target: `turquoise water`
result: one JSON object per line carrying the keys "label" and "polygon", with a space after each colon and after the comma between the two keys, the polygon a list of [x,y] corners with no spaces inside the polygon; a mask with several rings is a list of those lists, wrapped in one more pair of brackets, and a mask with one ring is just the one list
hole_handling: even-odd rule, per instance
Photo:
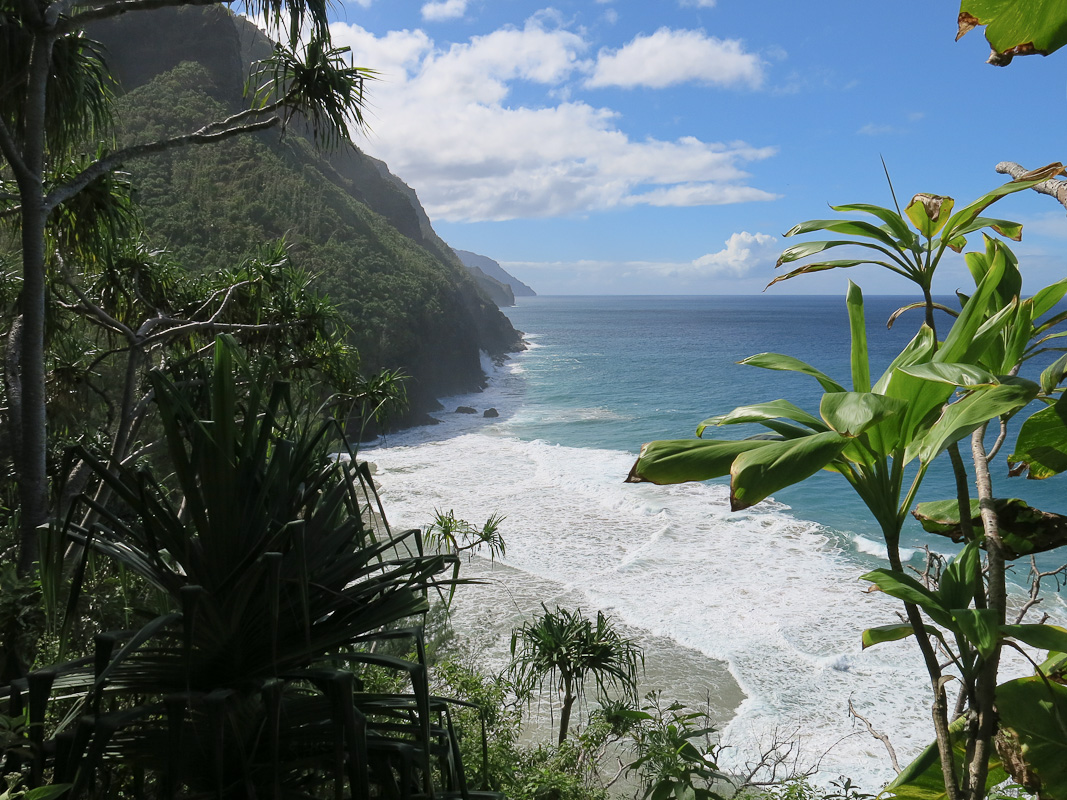
{"label": "turquoise water", "polygon": [[[744,404],[786,398],[817,415],[821,389],[814,378],[738,365],[737,361],[759,352],[780,352],[805,361],[850,387],[850,339],[844,298],[824,296],[794,297],[528,297],[506,312],[516,327],[533,334],[536,348],[522,360],[525,380],[522,420],[511,429],[517,436],[571,446],[636,451],[643,441],[667,438],[691,438],[700,420]],[[822,472],[805,483],[779,492],[775,498],[790,505],[794,513],[836,529],[878,536],[865,508],[840,476]],[[921,324],[921,311],[906,312],[889,331],[884,321],[912,298],[876,296],[865,299],[872,376],[880,375]],[[993,467],[998,495],[1020,496],[1048,511],[1067,512],[1067,497],[1059,480],[1038,482],[1009,477],[1003,456]],[[946,465],[927,476],[919,500],[954,497],[954,483]],[[945,541],[925,535],[914,521],[909,524],[905,544],[944,547]],[[711,429],[705,435],[736,439],[761,430],[754,426]],[[1027,370],[1035,375],[1058,354],[1052,354]],[[949,316],[939,314],[939,322],[948,327]],[[947,305],[956,305],[952,298],[940,298]]]}
{"label": "turquoise water", "polygon": [[[378,464],[384,503],[394,525],[427,525],[436,510],[450,509],[469,521],[503,513],[510,589],[556,593],[544,600],[604,609],[632,628],[662,636],[724,664],[746,695],[724,733],[741,754],[778,730],[802,742],[806,762],[821,761],[824,776],[849,775],[871,790],[892,775],[882,747],[849,722],[848,701],[889,736],[903,759],[930,743],[928,685],[913,646],[904,641],[861,650],[859,634],[865,627],[896,622],[897,607],[885,596],[866,594],[858,576],[885,563],[883,549],[864,508],[841,477],[825,472],[742,513],[730,512],[725,482],[664,487],[622,483],[641,444],[651,439],[691,437],[699,421],[746,403],[783,398],[816,412],[821,389],[810,377],[740,366],[735,361],[759,352],[782,352],[804,360],[849,385],[848,317],[841,297],[527,297],[505,312],[526,335],[530,348],[503,365],[485,364],[491,382],[484,393],[444,399],[439,424],[391,436],[367,457]],[[883,322],[906,299],[874,296],[866,301],[873,374],[877,374],[908,341],[921,320],[911,311],[889,332]],[[1002,459],[997,469],[998,494],[1015,493],[1048,510],[1065,511],[1062,482],[1007,481]],[[949,552],[954,545],[911,525],[904,544]],[[951,479],[945,469],[928,477],[921,500],[951,496]],[[468,634],[478,632],[495,615],[509,613],[504,604],[464,618]],[[1067,618],[1058,595],[1047,604],[1057,619]],[[477,408],[477,415],[454,414],[459,404]],[[491,406],[500,416],[487,419],[480,413]],[[722,434],[747,435],[742,428],[727,429]],[[1008,668],[1026,672],[1025,662]]]}

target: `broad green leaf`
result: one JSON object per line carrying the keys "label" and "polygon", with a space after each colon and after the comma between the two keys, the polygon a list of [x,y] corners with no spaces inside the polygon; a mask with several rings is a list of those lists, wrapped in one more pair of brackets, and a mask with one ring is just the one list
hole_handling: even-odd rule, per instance
{"label": "broad green leaf", "polygon": [[830,206],[835,212],[846,213],[857,211],[870,214],[882,220],[885,224],[896,237],[906,243],[914,242],[916,237],[902,217],[893,210],[879,206],[861,203]]}
{"label": "broad green leaf", "polygon": [[868,629],[863,631],[862,636],[862,648],[864,649],[884,642],[895,641],[905,638],[914,634],[914,628],[910,625],[887,625]]}
{"label": "broad green leaf", "polygon": [[918,606],[938,624],[950,629],[954,628],[950,612],[942,603],[937,595],[921,583],[907,574],[883,568],[879,568],[861,576],[861,579],[872,583],[883,592],[905,602]]}
{"label": "broad green leaf", "polygon": [[1013,241],[1021,241],[1023,225],[1012,221],[982,217],[978,217],[971,223],[955,231],[955,236],[963,236],[985,228],[990,228],[1000,235]]}
{"label": "broad green leaf", "polygon": [[935,351],[936,343],[932,329],[924,323],[917,333],[901,352],[897,355],[872,389],[874,393],[885,394],[894,372],[898,369],[912,364],[923,363],[929,360]]}
{"label": "broad green leaf", "polygon": [[941,347],[933,357],[933,361],[950,362],[958,362],[966,360],[962,357],[971,346],[975,335],[985,319],[988,302],[1004,274],[1006,260],[1002,251],[998,251],[998,256],[993,262],[974,293],[967,301],[959,316],[954,323]]}
{"label": "broad green leaf", "polygon": [[642,446],[640,455],[625,482],[650,482],[658,484],[673,484],[691,481],[700,481],[727,475],[735,458],[742,453],[776,444],[769,440],[750,439],[741,441],[693,440],[655,440]]}
{"label": "broad green leaf", "polygon": [[[930,745],[893,780],[885,788],[879,797],[894,797],[900,800],[946,800],[947,796],[937,742]],[[966,756],[966,745],[969,740],[966,730],[967,719],[962,716],[950,724],[949,730],[954,762],[957,766],[957,772],[962,771]],[[987,790],[1005,781],[1008,777],[995,750],[989,757],[989,771],[986,782]]]}
{"label": "broad green leaf", "polygon": [[948,406],[939,418],[922,437],[908,444],[905,455],[906,463],[916,458],[927,464],[951,444],[968,435],[988,421],[1016,412],[1036,397],[1038,388],[1036,384],[1015,378],[1013,383],[1005,383],[991,388],[974,390],[960,400]]}
{"label": "broad green leaf", "polygon": [[978,543],[974,541],[968,543],[950,563],[943,572],[937,594],[945,607],[952,609],[967,608],[974,597],[981,567]]}
{"label": "broad green leaf", "polygon": [[[1016,745],[1015,754],[1027,763],[1030,775],[1036,778],[1040,785],[1035,785],[1029,781],[1023,784],[1028,791],[1043,798],[1061,799],[1067,797],[1067,688],[1036,676],[1009,681],[996,688],[996,703],[1003,738]],[[1005,743],[998,742],[998,749],[1002,749]],[[1013,774],[1017,781],[1023,776]]]}
{"label": "broad green leaf", "polygon": [[[847,235],[858,236],[876,240],[895,250],[899,250],[899,242],[881,228],[865,221],[859,220],[810,220],[796,225],[784,234],[787,237],[823,230]],[[852,242],[862,246],[863,242]]]}
{"label": "broad green leaf", "polygon": [[[1035,509],[1019,498],[998,498],[993,501],[1005,558],[1012,560],[1051,550],[1067,544],[1067,516]],[[965,535],[959,520],[958,501],[952,500],[920,503],[913,513],[926,531],[961,541]],[[982,524],[978,499],[971,499],[970,510],[972,531],[980,531]]]}
{"label": "broad green leaf", "polygon": [[1053,307],[1062,300],[1067,291],[1067,277],[1042,289],[1035,293],[1032,298],[1034,307],[1033,315],[1035,320],[1052,310]]}
{"label": "broad green leaf", "polygon": [[[1008,364],[1006,369],[1002,369],[1006,353],[1002,332],[1018,315],[1018,300],[1014,297],[1008,304],[980,325],[973,335],[970,343],[965,349],[959,360],[966,363],[979,363],[998,372],[1010,372],[1015,363]],[[1025,333],[1028,341],[1030,330],[1028,324]]]}
{"label": "broad green leaf", "polygon": [[848,284],[846,299],[851,335],[851,365],[854,392],[870,392],[871,386],[870,379],[868,349],[862,292],[860,288],[850,280]]}
{"label": "broad green leaf", "polygon": [[[957,231],[961,230],[968,226],[990,205],[1006,195],[1025,190],[1061,173],[1063,169],[1062,164],[1055,163],[1030,172],[1022,179],[1011,181],[987,193],[954,214],[947,224],[943,236],[954,237]],[[978,2],[998,2],[1001,0],[974,0]],[[1055,0],[1042,0],[1046,2],[1055,2]]]}
{"label": "broad green leaf", "polygon": [[1003,635],[1010,637],[1042,650],[1053,652],[1067,653],[1067,629],[1058,626],[1041,624],[1000,625],[1000,630]]}
{"label": "broad green leaf", "polygon": [[827,466],[829,462],[838,457],[850,440],[833,431],[793,440],[768,443],[763,447],[742,453],[735,459],[730,469],[731,479],[731,508],[736,511],[745,509],[761,501],[780,489],[800,482]]}
{"label": "broad green leaf", "polygon": [[804,242],[792,245],[782,252],[776,263],[776,268],[788,263],[793,262],[830,249],[854,244],[853,240],[825,240],[821,241]]}
{"label": "broad green leaf", "polygon": [[994,375],[985,370],[970,364],[934,362],[922,364],[912,365],[901,368],[902,372],[924,380],[948,384],[952,386],[966,387],[989,386],[998,385],[999,381]]}
{"label": "broad green leaf", "polygon": [[932,238],[943,228],[950,217],[954,202],[953,198],[927,194],[916,194],[905,209],[905,213],[922,235],[927,238]]}
{"label": "broad green leaf", "polygon": [[951,613],[956,628],[978,651],[983,658],[988,658],[995,650],[999,640],[998,619],[998,613],[991,609],[963,608],[965,609],[953,609]]}
{"label": "broad green leaf", "polygon": [[1028,470],[1027,476],[1032,479],[1044,479],[1058,474],[1067,470],[1067,398],[1061,397],[1056,403],[1038,411],[1025,420],[1020,430],[1013,453],[1008,456],[1008,463],[1014,467],[1020,464]]}
{"label": "broad green leaf", "polygon": [[898,414],[905,410],[906,405],[903,401],[867,392],[824,393],[820,406],[820,414],[830,427],[842,435],[852,437],[858,436],[872,426]]}
{"label": "broad green leaf", "polygon": [[916,439],[925,435],[955,390],[951,385],[928,381],[910,375],[900,369],[895,369],[885,390],[885,395],[905,402],[906,406],[902,414],[878,427],[877,434],[881,437],[886,453],[912,445]]}
{"label": "broad green leaf", "polygon": [[739,407],[726,414],[709,418],[700,423],[696,431],[698,437],[702,436],[705,429],[712,426],[761,422],[772,419],[786,419],[805,425],[819,432],[824,432],[828,428],[822,421],[786,400],[781,399],[768,402]]}
{"label": "broad green leaf", "polygon": [[1024,3],[1007,0],[962,0],[959,11],[957,40],[975,27],[984,25],[986,38],[992,50],[989,62],[1001,66],[1008,65],[1014,56],[1035,54],[1048,55],[1067,43],[1067,8],[1058,0],[1028,0]]}
{"label": "broad green leaf", "polygon": [[766,288],[778,283],[800,275],[835,269],[850,268],[859,265],[872,265],[884,267],[903,275],[907,274],[898,267],[883,261],[869,260],[833,260],[823,262],[811,263],[793,270],[786,274],[777,277],[769,283]]}
{"label": "broad green leaf", "polygon": [[1067,354],[1064,354],[1041,373],[1040,380],[1041,391],[1045,394],[1051,394],[1063,381],[1065,376],[1067,376]]}
{"label": "broad green leaf", "polygon": [[843,392],[847,390],[841,385],[810,365],[791,356],[773,353],[762,353],[744,359],[737,363],[773,370],[798,372],[814,377],[827,392]]}

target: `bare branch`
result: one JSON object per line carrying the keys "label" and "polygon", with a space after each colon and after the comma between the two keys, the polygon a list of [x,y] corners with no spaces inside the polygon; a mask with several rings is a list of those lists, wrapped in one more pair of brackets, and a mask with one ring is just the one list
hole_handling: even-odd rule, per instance
{"label": "bare branch", "polygon": [[850,696],[848,703],[848,708],[850,715],[864,724],[870,734],[875,738],[882,742],[886,749],[890,758],[893,769],[899,774],[901,771],[896,753],[888,736],[875,730],[869,720],[863,716],[856,710]]}
{"label": "bare branch", "polygon": [[987,458],[990,462],[995,458],[1001,447],[1006,439],[1008,431],[1006,419],[1002,417],[1000,420],[1000,430],[997,438],[994,444],[987,454]]}
{"label": "bare branch", "polygon": [[[75,14],[56,27],[62,33],[78,29],[93,21],[111,18],[132,11],[152,10],[164,7],[179,6],[198,6],[221,5],[220,0],[107,0],[97,3]],[[64,6],[66,11],[75,4],[74,0],[60,0],[54,6]]]}
{"label": "bare branch", "polygon": [[232,323],[219,323],[208,321],[201,322],[189,322],[160,332],[144,339],[141,343],[145,347],[176,336],[208,331],[219,332],[258,332],[281,329],[287,327],[285,323],[242,324]]}
{"label": "bare branch", "polygon": [[13,172],[18,180],[34,180],[38,178],[25,164],[13,135],[2,117],[0,117],[0,151],[11,166]]}
{"label": "bare branch", "polygon": [[[279,124],[281,120],[275,116],[264,120],[235,126],[222,130],[211,132],[217,123],[212,123],[196,132],[160,141],[133,146],[116,151],[96,161],[67,183],[52,190],[45,198],[46,209],[50,211],[63,202],[73,197],[92,182],[122,165],[126,161],[160,153],[192,144],[208,144],[224,140],[237,135],[268,129]],[[275,108],[265,108],[256,113],[271,113]]]}
{"label": "bare branch", "polygon": [[[1032,187],[1034,191],[1051,196],[1067,208],[1067,181],[1052,178]],[[995,169],[997,173],[1008,175],[1014,179],[1018,179],[1029,172],[1018,163],[1005,161],[997,164]]]}

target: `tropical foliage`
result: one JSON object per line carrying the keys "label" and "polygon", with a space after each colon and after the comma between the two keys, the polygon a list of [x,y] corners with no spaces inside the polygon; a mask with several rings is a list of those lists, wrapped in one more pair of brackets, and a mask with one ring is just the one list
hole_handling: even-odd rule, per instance
{"label": "tropical foliage", "polygon": [[[998,522],[989,466],[1005,437],[1007,421],[1036,399],[1057,408],[1064,374],[1062,359],[1046,369],[1038,382],[1017,376],[1023,362],[1058,347],[1053,327],[1065,317],[1054,308],[1067,292],[1067,278],[1024,299],[1017,261],[1004,243],[983,233],[984,248],[965,257],[976,286],[958,310],[940,306],[954,321],[942,340],[935,331],[930,279],[945,249],[963,250],[968,235],[987,228],[1017,238],[1022,226],[978,216],[998,198],[1034,185],[1062,171],[1058,163],[992,191],[954,214],[952,198],[918,194],[904,212],[863,204],[836,207],[839,212],[862,212],[880,220],[878,225],[861,220],[817,220],[797,225],[788,235],[828,230],[840,238],[794,245],[783,254],[780,265],[845,245],[879,255],[807,264],[778,279],[865,263],[883,266],[914,281],[923,291],[926,322],[880,377],[873,379],[869,366],[862,293],[851,281],[846,299],[851,329],[851,388],[794,357],[762,353],[741,363],[812,376],[824,389],[817,416],[783,399],[748,405],[702,422],[697,435],[717,426],[757,423],[770,432],[743,440],[662,441],[645,444],[628,480],[667,483],[730,476],[731,508],[743,509],[824,469],[842,475],[862,499],[881,528],[890,566],[862,576],[879,590],[904,602],[905,621],[863,632],[864,647],[914,636],[929,674],[936,742],[887,789],[897,797],[979,798],[1009,774],[1029,790],[1051,798],[1067,797],[1055,765],[1065,760],[1066,712],[1048,665],[1038,670],[1038,677],[997,685],[1001,647],[1025,644],[1050,652],[1050,663],[1058,664],[1067,648],[1067,630],[1007,619],[1005,561],[1058,544],[1050,518],[1029,514],[1030,525],[1003,532]],[[905,573],[900,554],[900,532],[931,463],[947,451],[956,472],[959,497],[938,506],[942,513],[954,503],[959,511],[949,526],[967,544],[930,585]],[[1012,460],[1034,465],[1035,476],[1052,474],[1050,451],[1065,451],[1046,414],[1026,423]],[[974,526],[967,475],[955,443],[970,437],[980,523]],[[987,452],[984,435],[990,422],[1002,428],[997,444]],[[945,686],[953,676],[962,685],[957,703],[950,703]],[[1054,727],[1060,744],[1038,746]],[[1041,448],[1035,428],[1050,434]],[[1014,714],[1004,714],[1010,696]]]}
{"label": "tropical foliage", "polygon": [[534,690],[542,688],[548,679],[554,681],[562,703],[560,714],[558,742],[566,741],[574,703],[583,696],[587,677],[595,682],[598,695],[603,698],[607,689],[613,686],[619,689],[624,697],[635,698],[639,664],[643,664],[643,654],[635,643],[618,632],[602,611],[598,611],[595,623],[580,611],[557,607],[553,612],[542,604],[544,614],[534,620],[528,620],[513,632],[511,646],[512,658],[511,677],[520,697],[530,698]]}

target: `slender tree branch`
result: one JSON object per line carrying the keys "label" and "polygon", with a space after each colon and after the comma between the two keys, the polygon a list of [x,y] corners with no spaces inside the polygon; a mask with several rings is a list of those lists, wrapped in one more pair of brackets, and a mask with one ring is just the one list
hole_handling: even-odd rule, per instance
{"label": "slender tree branch", "polygon": [[80,310],[93,317],[105,327],[125,337],[131,345],[136,344],[138,338],[136,333],[126,325],[108,314],[88,298],[83,291],[79,289],[68,275],[64,282],[79,299],[80,305],[67,305],[72,310],[78,311]]}
{"label": "slender tree branch", "polygon": [[[64,33],[84,27],[88,23],[117,16],[128,12],[150,10],[167,7],[222,5],[220,0],[112,0],[114,1],[97,3],[67,18],[57,29]],[[54,5],[65,6],[67,10],[75,5],[75,0],[61,0]]]}
{"label": "slender tree branch", "polygon": [[896,753],[888,736],[875,730],[869,720],[863,716],[856,710],[851,698],[849,698],[848,703],[849,714],[864,724],[870,734],[875,738],[882,742],[886,749],[890,758],[894,770],[899,774],[901,771]]}
{"label": "slender tree branch", "polygon": [[34,175],[23,159],[15,139],[3,118],[0,116],[0,152],[9,164],[16,179],[20,184],[26,180],[37,180],[38,176]]}
{"label": "slender tree branch", "polygon": [[[1067,208],[1067,181],[1052,178],[1036,185],[1031,188],[1035,191],[1052,197]],[[1005,161],[997,164],[995,169],[997,173],[1008,175],[1017,180],[1028,172],[1025,168],[1014,162]]]}
{"label": "slender tree branch", "polygon": [[268,323],[254,324],[220,323],[208,321],[187,323],[174,328],[170,328],[148,337],[140,343],[144,346],[148,346],[175,336],[190,334],[205,331],[228,332],[256,332],[276,330],[286,327],[286,323]]}
{"label": "slender tree branch", "polygon": [[991,461],[995,458],[1005,441],[1008,433],[1007,421],[1003,417],[1000,421],[1000,430],[997,439],[987,455],[988,460]]}
{"label": "slender tree branch", "polygon": [[63,202],[73,197],[95,180],[119,167],[126,161],[160,153],[192,144],[208,144],[224,140],[237,135],[268,129],[281,123],[278,117],[241,125],[215,132],[204,133],[203,131],[212,129],[212,125],[206,126],[199,131],[165,140],[124,148],[96,161],[64,185],[55,188],[45,197],[45,207],[49,212]]}

